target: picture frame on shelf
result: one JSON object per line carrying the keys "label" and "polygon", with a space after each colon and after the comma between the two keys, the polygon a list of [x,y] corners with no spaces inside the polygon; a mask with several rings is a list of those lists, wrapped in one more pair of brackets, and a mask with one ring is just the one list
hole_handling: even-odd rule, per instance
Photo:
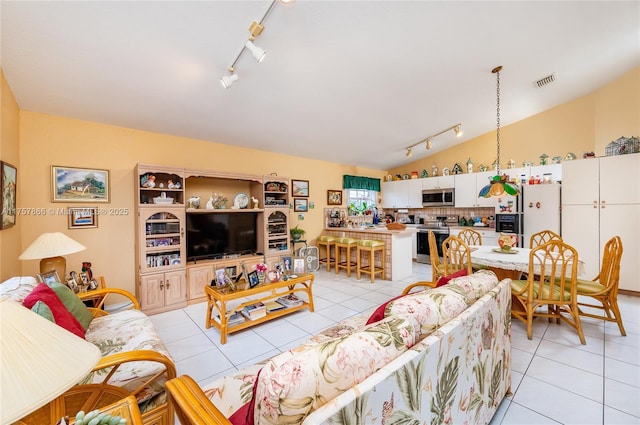
{"label": "picture frame on shelf", "polygon": [[308,210],[308,199],[304,198],[294,198],[294,212],[307,212]]}
{"label": "picture frame on shelf", "polygon": [[342,190],[327,190],[327,205],[342,205]]}
{"label": "picture frame on shelf", "polygon": [[260,283],[259,280],[257,271],[253,271],[248,273],[247,275],[247,279],[250,288],[254,288],[256,286]]}
{"label": "picture frame on shelf", "polygon": [[309,197],[309,180],[296,180],[292,179],[291,182],[292,197]]}
{"label": "picture frame on shelf", "polygon": [[43,273],[36,274],[37,282],[42,283],[48,284],[52,282],[61,282],[58,274],[56,270],[52,270],[47,272]]}
{"label": "picture frame on shelf", "polygon": [[0,206],[2,209],[0,220],[0,230],[6,229],[12,227],[16,224],[16,208],[17,186],[17,168],[6,162],[0,160]]}
{"label": "picture frame on shelf", "polygon": [[305,273],[305,259],[303,258],[294,258],[293,261],[293,271],[296,275],[300,275]]}
{"label": "picture frame on shelf", "polygon": [[84,207],[80,208],[68,207],[68,228],[71,229],[94,228],[98,228],[97,215],[97,207]]}
{"label": "picture frame on shelf", "polygon": [[51,166],[52,180],[52,202],[97,202],[110,203],[110,189],[109,170],[103,169],[80,168],[74,167]]}
{"label": "picture frame on shelf", "polygon": [[292,257],[290,256],[282,256],[281,258],[283,266],[284,273],[287,274],[291,274],[293,267]]}

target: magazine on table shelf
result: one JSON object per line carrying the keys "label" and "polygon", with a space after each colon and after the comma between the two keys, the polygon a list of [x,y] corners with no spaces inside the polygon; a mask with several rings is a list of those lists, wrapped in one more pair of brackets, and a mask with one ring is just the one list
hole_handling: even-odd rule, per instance
{"label": "magazine on table shelf", "polygon": [[261,302],[259,302],[244,307],[241,311],[243,315],[251,320],[254,320],[266,316],[266,312],[267,310],[265,304]]}
{"label": "magazine on table shelf", "polygon": [[292,307],[301,305],[304,301],[294,294],[288,294],[288,295],[278,298],[276,301],[286,307]]}
{"label": "magazine on table shelf", "polygon": [[[236,324],[244,322],[245,320],[241,313],[240,312],[236,312],[232,314],[232,315],[228,317],[227,321],[227,325],[230,326],[236,325]],[[216,315],[215,318],[216,321],[221,324],[221,320],[219,315]]]}
{"label": "magazine on table shelf", "polygon": [[276,301],[269,301],[265,303],[265,304],[267,311],[270,312],[280,310],[286,308],[283,304],[281,304]]}

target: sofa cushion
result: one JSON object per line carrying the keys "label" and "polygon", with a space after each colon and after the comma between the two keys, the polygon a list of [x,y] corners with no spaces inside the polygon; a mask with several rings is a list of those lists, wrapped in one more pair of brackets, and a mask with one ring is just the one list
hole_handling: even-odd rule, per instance
{"label": "sofa cushion", "polygon": [[254,422],[258,424],[299,423],[310,413],[369,376],[404,352],[415,343],[415,329],[411,323],[400,318],[389,317],[360,331],[316,345],[300,351],[287,351],[269,360],[260,372],[256,389]]}
{"label": "sofa cushion", "polygon": [[55,318],[54,320],[53,314],[51,310],[45,303],[41,301],[37,301],[31,308],[31,311],[50,321],[51,322],[55,323]]}
{"label": "sofa cushion", "polygon": [[47,305],[51,311],[54,318],[55,323],[82,338],[85,338],[85,332],[81,325],[71,313],[66,308],[54,291],[45,284],[43,283],[37,285],[35,289],[27,296],[23,302],[24,306],[30,309],[39,301],[40,301]]}
{"label": "sofa cushion", "polygon": [[394,297],[380,305],[371,315],[367,321],[366,323],[367,325],[378,322],[378,321],[382,320],[385,316],[385,310],[387,306],[390,302],[394,301],[406,295],[399,295],[395,297]]}
{"label": "sofa cushion", "polygon": [[[100,350],[103,357],[112,354],[137,350],[150,350],[158,352],[172,359],[172,358],[157,332],[150,318],[138,310],[125,310],[109,315],[96,317],[90,324],[86,334],[86,339],[97,346]],[[109,381],[113,385],[122,387],[129,391],[136,388],[144,381],[163,370],[163,365],[154,362],[140,361],[124,363],[120,366]],[[164,384],[161,380],[146,388],[137,396],[138,402],[141,403],[164,391]],[[92,383],[102,382],[104,376],[97,372],[92,372],[83,379],[82,383]]]}
{"label": "sofa cushion", "polygon": [[46,283],[58,296],[69,312],[76,318],[83,328],[86,331],[93,318],[93,316],[86,306],[76,294],[67,286],[58,282],[53,281]]}
{"label": "sofa cushion", "polygon": [[35,288],[38,284],[35,278],[31,276],[23,276],[19,277],[13,277],[0,284],[0,295],[4,295],[16,302],[22,304],[24,300]]}

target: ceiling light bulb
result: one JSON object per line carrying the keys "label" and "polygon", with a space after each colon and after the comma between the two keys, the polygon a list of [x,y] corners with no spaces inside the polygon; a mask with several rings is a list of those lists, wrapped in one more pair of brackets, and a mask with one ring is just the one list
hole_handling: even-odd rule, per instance
{"label": "ceiling light bulb", "polygon": [[454,130],[456,137],[461,137],[463,134],[462,129],[461,131],[460,126],[456,126],[454,129]]}
{"label": "ceiling light bulb", "polygon": [[428,150],[432,148],[431,140],[429,138],[426,142],[426,149]]}
{"label": "ceiling light bulb", "polygon": [[412,156],[412,148],[407,148],[406,156],[407,158]]}
{"label": "ceiling light bulb", "polygon": [[222,86],[226,89],[227,89],[236,82],[239,78],[235,73],[232,73],[232,74],[225,76],[220,77],[220,79]]}
{"label": "ceiling light bulb", "polygon": [[246,43],[245,47],[251,52],[255,60],[259,63],[264,59],[266,55],[265,51],[261,48],[257,46],[250,40],[249,39]]}

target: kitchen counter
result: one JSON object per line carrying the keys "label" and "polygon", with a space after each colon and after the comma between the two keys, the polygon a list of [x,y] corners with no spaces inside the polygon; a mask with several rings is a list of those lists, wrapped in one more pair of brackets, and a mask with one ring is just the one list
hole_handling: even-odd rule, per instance
{"label": "kitchen counter", "polygon": [[385,241],[385,257],[386,277],[388,280],[397,281],[410,277],[413,273],[412,248],[412,241],[413,235],[419,230],[413,227],[408,227],[403,230],[388,230],[384,225],[374,228],[324,228],[323,235],[342,237],[349,237],[359,239],[373,239]]}

